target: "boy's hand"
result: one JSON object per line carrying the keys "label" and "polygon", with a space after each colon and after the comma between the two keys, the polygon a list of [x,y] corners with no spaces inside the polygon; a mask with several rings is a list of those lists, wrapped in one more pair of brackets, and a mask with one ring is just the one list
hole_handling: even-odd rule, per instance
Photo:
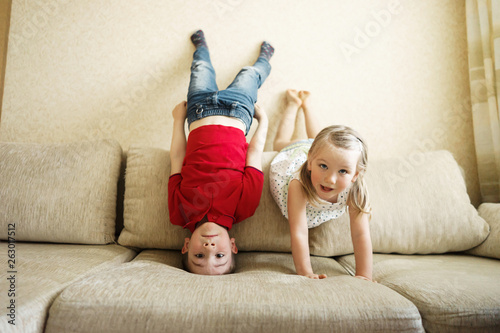
{"label": "boy's hand", "polygon": [[267,114],[265,112],[259,105],[255,104],[255,109],[254,118],[255,118],[260,122],[267,119]]}
{"label": "boy's hand", "polygon": [[175,107],[172,112],[172,117],[173,115],[174,120],[179,120],[183,121],[186,119],[187,115],[187,103],[186,101],[182,101],[182,102],[175,106]]}

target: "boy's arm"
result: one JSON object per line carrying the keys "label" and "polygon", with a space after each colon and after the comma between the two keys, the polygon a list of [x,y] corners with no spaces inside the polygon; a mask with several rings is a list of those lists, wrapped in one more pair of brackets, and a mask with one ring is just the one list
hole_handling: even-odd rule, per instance
{"label": "boy's arm", "polygon": [[184,101],[180,103],[173,109],[172,113],[174,121],[173,126],[173,131],[171,144],[170,151],[171,167],[171,171],[170,175],[176,174],[181,172],[183,162],[186,152],[186,139],[184,127],[185,122],[187,114],[187,102]]}
{"label": "boy's arm", "polygon": [[356,269],[356,277],[362,278],[372,281],[373,255],[372,244],[370,234],[368,214],[363,213],[355,209],[349,210],[350,216],[350,221],[351,235],[353,244]]}
{"label": "boy's arm", "polygon": [[328,277],[324,274],[314,274],[311,264],[310,257],[308,231],[306,216],[306,198],[303,192],[301,183],[297,180],[292,180],[289,185],[288,194],[288,216],[290,228],[292,255],[297,274],[315,279],[322,279]]}
{"label": "boy's arm", "polygon": [[268,121],[266,113],[257,105],[255,105],[255,113],[254,117],[258,120],[258,126],[249,144],[247,152],[246,162],[246,166],[250,166],[262,171],[262,155],[264,147],[266,140],[268,125]]}

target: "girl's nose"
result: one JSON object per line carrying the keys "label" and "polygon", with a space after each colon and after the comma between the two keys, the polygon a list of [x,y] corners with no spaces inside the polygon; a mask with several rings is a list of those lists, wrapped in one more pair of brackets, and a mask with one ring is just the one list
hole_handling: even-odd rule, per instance
{"label": "girl's nose", "polygon": [[328,175],[327,174],[326,181],[331,184],[335,184],[336,182],[336,174],[334,173],[332,173]]}

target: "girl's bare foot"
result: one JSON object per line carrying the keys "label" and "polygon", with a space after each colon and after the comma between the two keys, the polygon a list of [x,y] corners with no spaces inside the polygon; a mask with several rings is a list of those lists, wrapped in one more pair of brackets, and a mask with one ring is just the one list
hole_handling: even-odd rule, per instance
{"label": "girl's bare foot", "polygon": [[308,91],[300,91],[298,94],[302,102],[302,108],[304,112],[306,131],[308,138],[314,139],[319,132],[320,132],[322,128],[311,107],[311,93]]}
{"label": "girl's bare foot", "polygon": [[286,92],[286,100],[288,105],[292,104],[296,106],[296,107],[300,107],[302,105],[302,101],[300,97],[299,96],[299,92],[298,94],[297,90],[292,89],[288,89]]}
{"label": "girl's bare foot", "polygon": [[311,94],[309,91],[301,91],[303,90],[299,91],[298,96],[301,100],[302,104],[302,106],[307,108],[308,107],[310,106],[310,100],[309,98]]}

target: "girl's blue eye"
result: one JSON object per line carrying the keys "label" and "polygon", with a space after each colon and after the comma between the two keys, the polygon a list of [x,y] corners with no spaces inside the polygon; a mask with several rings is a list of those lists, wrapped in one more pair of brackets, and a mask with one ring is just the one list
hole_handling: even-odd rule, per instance
{"label": "girl's blue eye", "polygon": [[328,169],[327,165],[323,164],[318,165],[320,166],[320,168],[325,170]]}
{"label": "girl's blue eye", "polygon": [[344,174],[343,175],[348,173],[347,170],[343,169],[339,171],[340,174]]}
{"label": "girl's blue eye", "polygon": [[215,255],[217,256],[215,257],[219,258],[223,258],[225,255],[221,253]]}

